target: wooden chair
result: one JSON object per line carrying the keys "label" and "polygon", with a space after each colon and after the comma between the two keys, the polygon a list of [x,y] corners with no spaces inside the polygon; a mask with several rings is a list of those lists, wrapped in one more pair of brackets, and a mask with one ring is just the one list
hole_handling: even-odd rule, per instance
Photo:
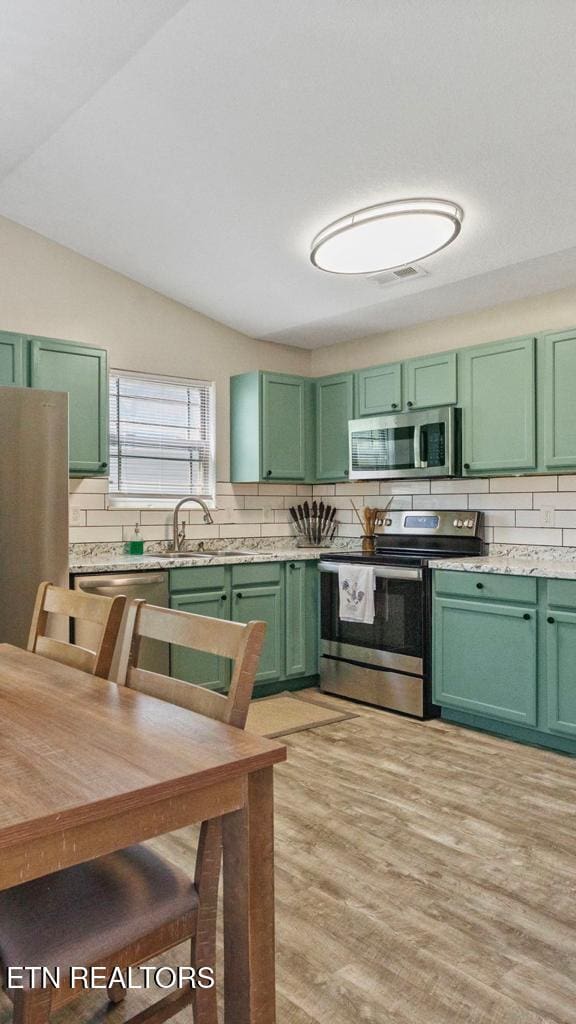
{"label": "wooden chair", "polygon": [[[0,960],[3,967],[25,965],[60,966],[65,979],[70,966],[104,966],[108,978],[114,966],[140,965],[190,938],[191,942],[191,966],[215,967],[216,921],[222,846],[220,818],[201,824],[194,879],[142,844],[0,892]],[[147,605],[139,600],[128,605],[126,637],[118,663],[118,683],[242,729],[245,724],[266,627],[263,622],[235,623]],[[138,668],[138,652],[141,637],[161,640],[232,659],[234,665],[229,693],[224,696],[201,687]],[[217,1024],[216,988],[178,988],[130,1019],[126,1024],[162,1024],[192,1002],[195,1024]],[[14,1024],[47,1024],[52,1013],[79,995],[65,985],[57,989],[26,988],[8,993],[14,1001]],[[108,985],[110,1001],[119,1002],[127,994],[119,982]]]}
{"label": "wooden chair", "polygon": [[[109,597],[87,594],[54,586],[48,582],[42,582],[38,589],[32,619],[27,650],[103,678],[108,678],[127,599],[123,596]],[[48,619],[51,614],[91,622],[101,627],[100,641],[95,651],[54,638],[47,635]]]}

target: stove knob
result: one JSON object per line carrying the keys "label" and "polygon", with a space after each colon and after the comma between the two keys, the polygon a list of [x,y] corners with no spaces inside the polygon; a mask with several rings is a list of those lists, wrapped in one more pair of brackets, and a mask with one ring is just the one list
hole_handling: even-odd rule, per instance
{"label": "stove knob", "polygon": [[455,526],[458,528],[462,528],[463,524],[463,521],[460,519],[456,519],[455,522]]}
{"label": "stove knob", "polygon": [[387,526],[391,526],[392,524],[392,519],[388,518],[387,517],[384,521],[384,525]]}
{"label": "stove knob", "polygon": [[473,526],[473,520],[471,519],[467,519],[464,525],[468,528],[472,528]]}

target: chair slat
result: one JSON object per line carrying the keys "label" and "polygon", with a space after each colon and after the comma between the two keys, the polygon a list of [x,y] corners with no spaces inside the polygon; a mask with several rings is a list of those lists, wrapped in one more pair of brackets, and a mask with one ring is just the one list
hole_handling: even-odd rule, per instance
{"label": "chair slat", "polygon": [[108,619],[110,612],[110,598],[100,595],[90,595],[77,591],[51,586],[47,588],[44,604],[44,610],[49,613],[58,614],[91,622],[104,626]]}
{"label": "chair slat", "polygon": [[137,690],[149,696],[155,697],[222,722],[226,722],[227,698],[204,687],[160,674],[137,668],[131,668],[129,672],[129,688]]}
{"label": "chair slat", "polygon": [[138,630],[140,635],[155,639],[232,659],[238,656],[246,627],[241,623],[224,622],[220,619],[144,604],[140,609]]}
{"label": "chair slat", "polygon": [[50,659],[93,674],[96,660],[96,653],[85,648],[48,637],[40,636],[37,641],[35,653]]}

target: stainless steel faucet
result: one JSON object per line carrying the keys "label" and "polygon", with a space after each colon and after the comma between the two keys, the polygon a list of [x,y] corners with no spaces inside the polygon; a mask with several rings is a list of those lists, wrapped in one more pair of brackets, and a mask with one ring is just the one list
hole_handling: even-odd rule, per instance
{"label": "stainless steel faucet", "polygon": [[189,502],[194,502],[201,506],[204,514],[203,519],[206,524],[213,524],[214,521],[206,504],[202,499],[192,496],[187,496],[180,500],[175,506],[173,516],[173,530],[172,549],[174,552],[181,551],[185,538],[185,529],[184,525],[181,533],[179,533],[178,526],[178,514],[183,505]]}

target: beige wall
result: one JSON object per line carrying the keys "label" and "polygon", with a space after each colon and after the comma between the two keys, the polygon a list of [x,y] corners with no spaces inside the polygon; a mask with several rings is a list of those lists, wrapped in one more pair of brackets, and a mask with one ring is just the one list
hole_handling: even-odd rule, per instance
{"label": "beige wall", "polygon": [[336,345],[317,349],[312,352],[311,375],[320,375],[346,371],[434,352],[489,342],[543,330],[568,328],[576,325],[576,288],[569,288],[531,298],[503,304],[489,309],[430,322]]}
{"label": "beige wall", "polygon": [[0,329],[50,336],[103,346],[108,349],[112,367],[194,377],[215,380],[217,388],[217,432],[218,479],[229,479],[229,440],[228,391],[230,375],[254,369],[265,369],[306,374],[310,373],[310,354],[305,350],[253,340],[39,235],[13,222],[0,217]]}

